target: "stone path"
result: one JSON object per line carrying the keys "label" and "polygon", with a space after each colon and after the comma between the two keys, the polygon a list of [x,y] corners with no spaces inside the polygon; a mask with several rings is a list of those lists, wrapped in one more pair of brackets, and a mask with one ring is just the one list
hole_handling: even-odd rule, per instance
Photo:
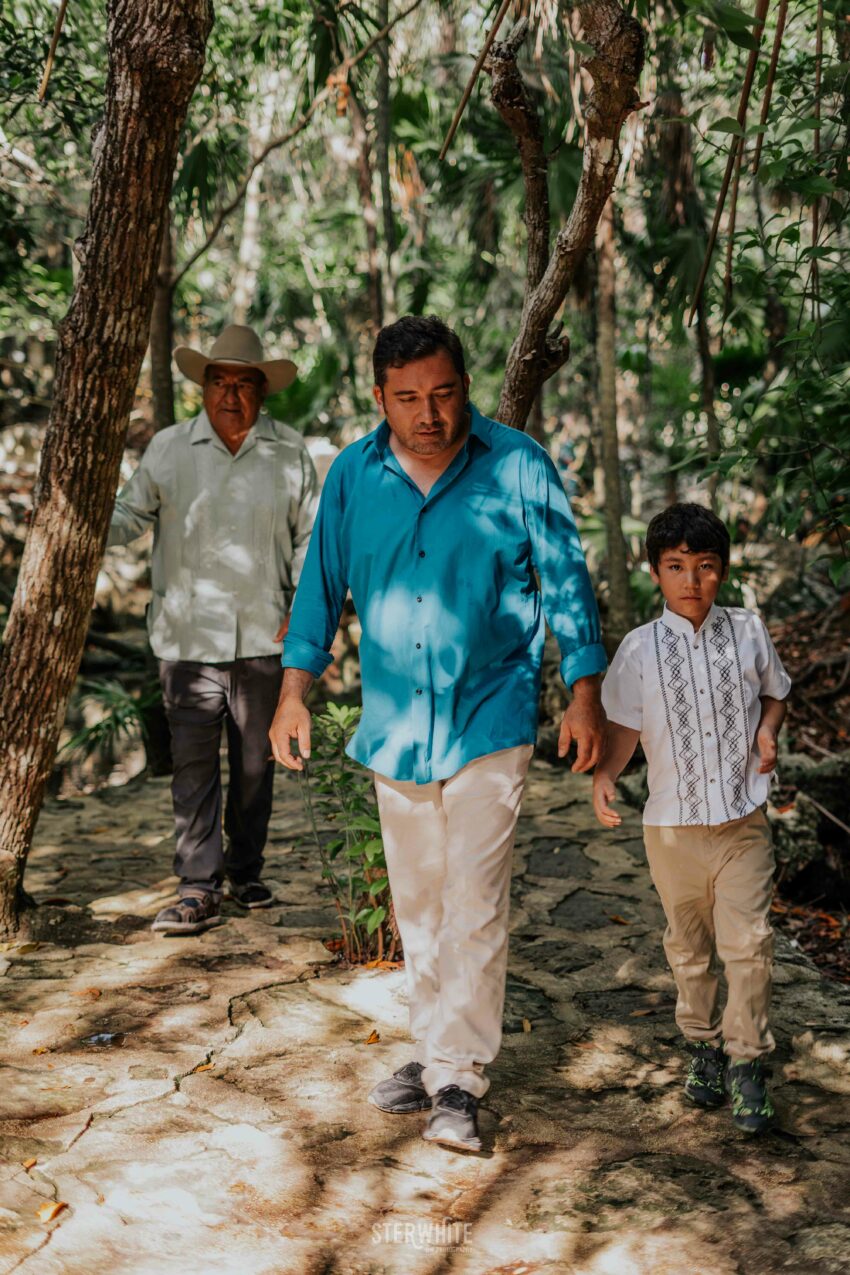
{"label": "stone path", "polygon": [[402,972],[341,971],[319,940],[333,931],[333,914],[312,853],[296,844],[306,827],[295,779],[279,777],[269,869],[286,903],[248,919],[228,906],[228,925],[191,940],[153,937],[146,925],[170,893],[171,825],[166,781],[152,781],[77,802],[53,803],[42,817],[27,884],[41,902],[42,942],[0,952],[3,1071],[0,1081],[0,1271],[36,1275],[268,1275],[575,1272],[585,1275],[740,1275],[849,1272],[850,989],[825,980],[786,944],[780,948],[776,976],[774,1083],[782,1129],[758,1143],[736,1133],[726,1111],[702,1115],[684,1104],[670,979],[660,949],[661,913],[648,881],[636,814],[611,836],[594,824],[586,779],[534,763],[518,837],[505,1039],[483,1110],[484,1152],[475,1158],[421,1142],[419,1116],[386,1117],[364,1102],[370,1086],[409,1058]]}

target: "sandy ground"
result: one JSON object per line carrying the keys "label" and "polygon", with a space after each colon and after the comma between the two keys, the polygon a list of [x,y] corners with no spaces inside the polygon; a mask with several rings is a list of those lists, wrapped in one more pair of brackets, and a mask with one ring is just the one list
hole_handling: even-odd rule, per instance
{"label": "sandy ground", "polygon": [[774,1090],[781,1119],[777,1132],[756,1142],[734,1130],[727,1110],[700,1114],[681,1097],[682,1057],[672,1016],[673,988],[661,951],[661,912],[650,885],[635,814],[614,834],[603,833],[592,819],[588,781],[537,761],[532,769],[516,850],[512,941],[504,1042],[482,1110],[483,1153],[473,1157],[422,1142],[422,1116],[384,1116],[364,1101],[372,1084],[409,1059],[403,971],[342,970],[319,940],[333,933],[333,912],[311,848],[296,779],[280,776],[267,873],[278,885],[281,905],[246,917],[227,904],[228,924],[192,940],[153,936],[148,921],[173,892],[168,781],[144,781],[97,797],[49,804],[40,823],[27,884],[41,903],[38,942],[0,950],[3,1072],[0,1081],[0,1271],[40,1275],[159,1275],[485,1272],[503,1275],[566,1272],[594,1275],[755,1275],[768,1272],[849,1273],[850,989],[826,980],[785,942],[780,944],[776,969]]}

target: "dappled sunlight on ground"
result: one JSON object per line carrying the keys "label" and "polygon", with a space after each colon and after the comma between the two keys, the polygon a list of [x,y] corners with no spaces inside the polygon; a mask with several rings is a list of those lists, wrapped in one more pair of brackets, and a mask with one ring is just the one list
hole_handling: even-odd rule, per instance
{"label": "dappled sunlight on ground", "polygon": [[534,764],[518,838],[504,1044],[480,1113],[484,1151],[473,1157],[421,1141],[422,1115],[389,1118],[365,1102],[372,1085],[409,1059],[403,971],[343,970],[320,941],[334,931],[333,907],[311,850],[298,842],[307,829],[295,782],[280,776],[267,875],[278,883],[281,906],[247,916],[226,904],[227,924],[196,938],[166,939],[150,934],[149,920],[171,895],[171,826],[166,782],[155,781],[83,801],[51,804],[42,820],[27,886],[46,904],[38,913],[38,941],[0,952],[4,1072],[0,1086],[0,1271],[34,1275],[387,1273],[392,1275],[577,1273],[581,1275],[720,1275],[815,1268],[832,1273],[850,1250],[850,1223],[843,1212],[848,1164],[848,990],[826,982],[791,949],[779,946],[774,1085],[782,1129],[758,1144],[736,1134],[725,1111],[700,1114],[681,1099],[682,1060],[672,1016],[673,988],[660,948],[660,911],[650,888],[635,816],[608,837],[592,821],[587,780]]}

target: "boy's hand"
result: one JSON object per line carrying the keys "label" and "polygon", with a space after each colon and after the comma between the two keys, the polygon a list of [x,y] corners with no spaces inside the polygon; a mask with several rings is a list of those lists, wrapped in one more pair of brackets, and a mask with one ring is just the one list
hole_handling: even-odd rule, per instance
{"label": "boy's hand", "polygon": [[613,808],[611,803],[616,800],[616,786],[614,780],[604,773],[597,771],[594,777],[593,786],[593,803],[594,811],[599,822],[605,827],[614,828],[621,824],[621,817]]}
{"label": "boy's hand", "polygon": [[757,733],[756,744],[760,758],[759,774],[766,774],[771,772],[775,769],[777,758],[777,733],[772,727],[761,725]]}

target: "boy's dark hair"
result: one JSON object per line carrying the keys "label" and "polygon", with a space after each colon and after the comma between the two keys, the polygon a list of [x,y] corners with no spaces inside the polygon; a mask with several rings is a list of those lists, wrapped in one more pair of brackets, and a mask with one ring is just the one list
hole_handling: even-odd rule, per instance
{"label": "boy's dark hair", "polygon": [[661,554],[666,550],[672,550],[684,543],[691,553],[716,553],[720,558],[724,570],[728,566],[730,555],[730,536],[727,528],[720,518],[709,509],[694,503],[679,502],[671,505],[653,518],[648,525],[646,536],[646,546],[649,563],[654,570],[658,570]]}
{"label": "boy's dark hair", "polygon": [[461,343],[455,332],[437,316],[405,316],[382,328],[378,335],[373,355],[374,383],[381,387],[385,384],[387,369],[391,367],[401,367],[444,350],[449,354],[456,370],[462,378],[465,374],[465,361]]}

